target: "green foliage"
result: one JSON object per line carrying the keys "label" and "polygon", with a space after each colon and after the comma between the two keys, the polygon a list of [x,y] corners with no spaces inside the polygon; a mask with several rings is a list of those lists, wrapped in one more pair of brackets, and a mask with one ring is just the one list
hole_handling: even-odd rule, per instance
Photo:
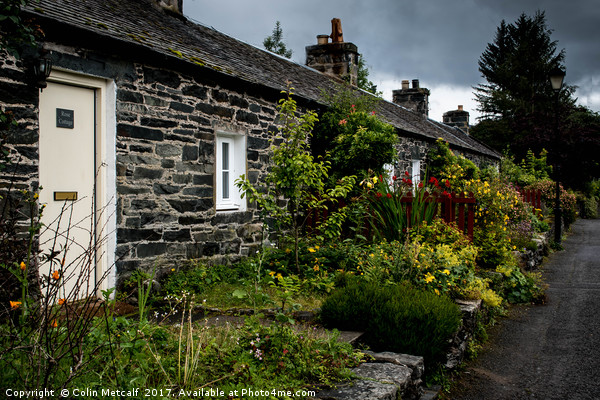
{"label": "green foliage", "polygon": [[354,175],[364,178],[370,170],[381,174],[384,164],[392,162],[397,156],[394,146],[398,140],[395,129],[390,125],[382,121],[374,112],[378,100],[370,96],[366,96],[346,87],[339,87],[333,94],[323,93],[322,98],[329,106],[328,110],[324,112],[315,128],[312,148],[314,155],[323,155],[328,154],[331,161],[331,174],[334,179],[348,175]]}
{"label": "green foliage", "polygon": [[497,285],[500,292],[510,303],[535,303],[542,302],[544,298],[543,286],[540,282],[541,279],[539,274],[522,272],[521,269],[514,265],[502,265],[497,268],[497,272],[501,273],[503,277],[502,281]]}
{"label": "green foliage", "polygon": [[598,217],[598,202],[596,197],[591,197],[583,196],[580,201],[582,218],[590,219],[594,219]]}
{"label": "green foliage", "polygon": [[458,328],[461,318],[460,310],[449,298],[416,289],[407,284],[382,287],[375,283],[352,283],[344,288],[337,290],[325,300],[321,309],[321,318],[326,326],[349,330],[364,331],[367,344],[376,350],[385,350],[424,356],[427,364],[442,360],[448,347],[448,341]]}
{"label": "green foliage", "polygon": [[239,268],[233,268],[222,265],[209,266],[198,260],[190,260],[186,266],[179,270],[173,269],[162,281],[161,289],[163,294],[176,296],[183,293],[198,294],[204,293],[207,288],[220,282],[229,282],[239,280],[241,273]]}
{"label": "green foliage", "polygon": [[515,163],[514,158],[505,153],[500,166],[500,175],[504,178],[520,187],[525,187],[539,181],[548,180],[552,171],[552,167],[547,164],[547,151],[543,150],[537,158],[532,150],[528,150],[525,159],[521,160],[520,164]]}
{"label": "green foliage", "polygon": [[[343,176],[331,189],[325,186],[330,165],[328,161],[316,161],[308,147],[314,124],[318,119],[315,113],[311,111],[298,116],[296,101],[292,99],[293,87],[285,92],[286,98],[280,100],[278,108],[281,125],[278,137],[274,139],[272,165],[262,187],[254,187],[244,175],[235,184],[242,189],[251,201],[256,202],[259,208],[276,222],[280,233],[288,230],[293,242],[296,266],[299,272],[298,249],[303,228],[307,220],[308,212],[327,209],[329,205],[337,203],[338,199],[345,198],[352,189],[355,181],[355,176]],[[342,208],[330,214],[319,228],[320,235],[331,240],[339,236],[346,211]],[[282,200],[287,202],[287,206],[281,207]]]}
{"label": "green foliage", "polygon": [[273,30],[272,35],[265,38],[263,42],[263,46],[268,50],[275,53],[287,58],[291,58],[293,51],[289,49],[288,50],[286,45],[283,41],[283,34],[281,26],[280,21],[276,21],[276,25]]}
{"label": "green foliage", "polygon": [[[362,186],[366,189],[364,195],[368,205],[367,207],[371,216],[370,222],[377,238],[391,241],[404,239],[409,227],[418,227],[423,221],[431,223],[438,204],[429,197],[441,191],[437,179],[433,178],[425,185],[414,188],[407,172],[401,180],[394,176],[390,185],[382,176],[374,177],[363,181]],[[407,198],[412,198],[412,202],[407,202]],[[409,205],[411,206],[409,214]]]}
{"label": "green foliage", "polygon": [[503,20],[497,30],[493,43],[489,43],[479,60],[479,70],[488,83],[479,85],[476,89],[476,98],[479,103],[479,110],[485,114],[494,117],[510,118],[522,113],[531,114],[539,109],[548,109],[552,107],[553,92],[548,80],[549,73],[553,68],[563,66],[565,55],[565,50],[557,51],[557,41],[552,41],[550,37],[552,32],[546,25],[546,20],[544,11],[538,11],[532,18],[522,13],[514,23],[508,24]]}
{"label": "green foliage", "polygon": [[[564,189],[562,185],[559,185],[559,194],[560,206],[562,210],[562,216],[564,224],[568,226],[574,222],[577,216],[577,207],[576,196]],[[525,189],[540,190],[541,192],[542,200],[548,209],[553,210],[555,206],[556,198],[556,183],[550,180],[544,180],[533,183]]]}
{"label": "green foliage", "polygon": [[381,93],[377,91],[377,86],[373,82],[368,79],[369,73],[368,67],[366,65],[364,58],[361,53],[358,60],[357,83],[357,87],[375,95],[381,95]]}
{"label": "green foliage", "polygon": [[19,58],[26,47],[33,47],[36,43],[36,36],[41,36],[42,33],[39,27],[32,26],[30,22],[23,19],[22,12],[22,8],[28,4],[30,0],[4,0],[0,5],[0,21],[1,25],[0,32],[0,50],[4,50],[15,57]]}
{"label": "green foliage", "polygon": [[428,152],[427,158],[428,172],[430,176],[438,178],[440,180],[446,180],[475,179],[479,178],[480,171],[476,165],[471,161],[467,159],[462,155],[456,156],[450,148],[447,142],[440,138],[436,141],[436,145]]}

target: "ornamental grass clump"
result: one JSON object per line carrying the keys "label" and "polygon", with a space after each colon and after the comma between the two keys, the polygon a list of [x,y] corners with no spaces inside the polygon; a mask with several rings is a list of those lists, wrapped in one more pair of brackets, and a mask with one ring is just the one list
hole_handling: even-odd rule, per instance
{"label": "ornamental grass clump", "polygon": [[441,185],[435,177],[430,178],[425,184],[421,183],[415,187],[407,171],[402,178],[392,177],[390,183],[380,175],[364,180],[361,184],[365,190],[364,195],[367,205],[367,211],[371,217],[369,221],[375,237],[389,241],[404,240],[410,227],[417,227],[423,222],[430,223],[434,218],[437,209],[436,196],[442,196],[446,197],[451,195]]}
{"label": "ornamental grass clump", "polygon": [[459,307],[448,297],[417,289],[407,283],[385,286],[373,283],[353,282],[347,286],[336,291],[325,300],[321,309],[321,319],[326,327],[365,332],[364,339],[367,345],[377,351],[391,351],[423,356],[427,364],[443,361],[448,345],[448,341],[457,332],[461,319]]}

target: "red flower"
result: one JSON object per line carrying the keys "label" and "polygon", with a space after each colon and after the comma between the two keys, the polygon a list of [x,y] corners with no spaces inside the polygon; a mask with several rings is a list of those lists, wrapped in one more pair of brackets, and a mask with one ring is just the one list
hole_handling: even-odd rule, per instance
{"label": "red flower", "polygon": [[339,121],[340,126],[341,125],[345,125],[347,123],[346,119],[343,119]]}
{"label": "red flower", "polygon": [[405,171],[404,175],[408,177],[410,176],[409,172],[407,171]]}
{"label": "red flower", "polygon": [[397,180],[397,176],[394,175],[392,178],[393,181],[396,181]]}
{"label": "red flower", "polygon": [[423,184],[421,181],[418,185],[419,188],[423,188]]}
{"label": "red flower", "polygon": [[412,187],[412,180],[410,179],[406,179],[406,183],[407,185],[411,185]]}
{"label": "red flower", "polygon": [[376,195],[377,198],[381,198],[382,197],[382,193],[378,192]]}
{"label": "red flower", "polygon": [[392,197],[391,193],[387,193],[387,197],[389,198],[393,198]]}
{"label": "red flower", "polygon": [[375,111],[373,111],[372,110],[371,115],[375,115]]}
{"label": "red flower", "polygon": [[445,185],[446,187],[450,187],[451,185],[449,180],[446,180]]}

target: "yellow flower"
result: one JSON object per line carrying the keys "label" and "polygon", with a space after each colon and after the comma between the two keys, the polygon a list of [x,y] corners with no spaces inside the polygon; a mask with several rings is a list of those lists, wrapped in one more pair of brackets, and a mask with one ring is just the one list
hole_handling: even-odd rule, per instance
{"label": "yellow flower", "polygon": [[37,193],[35,193],[33,197],[34,199],[38,199],[39,198],[39,194]]}
{"label": "yellow flower", "polygon": [[377,183],[378,182],[378,178],[377,177],[373,177],[372,179],[373,183]]}
{"label": "yellow flower", "polygon": [[313,268],[314,271],[319,271],[319,266],[317,265],[316,264]]}
{"label": "yellow flower", "polygon": [[439,297],[440,293],[438,289],[434,289],[434,291]]}
{"label": "yellow flower", "polygon": [[443,274],[450,275],[450,271],[447,269],[446,269],[442,272],[445,273]]}
{"label": "yellow flower", "polygon": [[281,273],[278,273],[276,276],[277,279],[279,280],[283,279],[283,277]]}
{"label": "yellow flower", "polygon": [[19,307],[22,303],[23,302],[17,301],[10,301],[10,305],[12,310],[18,309]]}
{"label": "yellow flower", "polygon": [[20,269],[24,271],[26,268],[26,264],[23,262],[21,262],[20,265]]}
{"label": "yellow flower", "polygon": [[272,278],[275,274],[275,271],[270,271],[269,274]]}
{"label": "yellow flower", "polygon": [[290,253],[292,250],[290,248],[286,248],[285,251],[285,253]]}
{"label": "yellow flower", "polygon": [[366,185],[369,189],[373,188],[373,184],[371,182],[367,182]]}
{"label": "yellow flower", "polygon": [[308,251],[312,253],[316,252],[317,251],[313,248],[311,247],[307,249],[309,250]]}
{"label": "yellow flower", "polygon": [[425,276],[425,282],[428,283],[429,283],[436,279],[435,278],[432,274],[428,272]]}

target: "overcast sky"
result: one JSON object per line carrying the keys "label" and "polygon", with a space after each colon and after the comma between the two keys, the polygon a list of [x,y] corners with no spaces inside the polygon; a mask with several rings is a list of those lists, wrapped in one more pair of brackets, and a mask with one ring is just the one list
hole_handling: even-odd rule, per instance
{"label": "overcast sky", "polygon": [[545,11],[547,25],[553,32],[550,39],[558,41],[558,49],[566,49],[566,83],[579,86],[576,93],[579,103],[600,112],[600,0],[346,0],[184,0],[184,14],[192,19],[238,39],[261,48],[264,38],[270,35],[277,21],[281,22],[285,43],[293,52],[292,60],[305,64],[305,46],[316,44],[317,34],[331,34],[331,18],[341,18],[344,41],[354,43],[365,60],[370,72],[369,79],[376,84],[386,100],[391,100],[392,90],[401,88],[401,80],[420,79],[420,86],[431,90],[429,117],[441,121],[443,112],[456,109],[459,104],[471,113],[471,124],[478,115],[472,87],[484,82],[478,70],[478,60],[488,43],[493,41],[497,28],[503,19],[511,24],[523,13],[533,17],[537,10]]}

